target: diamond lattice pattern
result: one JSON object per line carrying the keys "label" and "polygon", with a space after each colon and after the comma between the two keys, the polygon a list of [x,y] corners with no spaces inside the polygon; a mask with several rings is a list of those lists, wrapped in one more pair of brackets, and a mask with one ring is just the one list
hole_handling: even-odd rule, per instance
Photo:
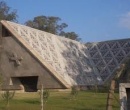
{"label": "diamond lattice pattern", "polygon": [[94,67],[96,71],[101,77],[103,81],[107,80],[108,79],[112,76],[114,72],[120,65],[124,60],[124,59],[128,57],[130,53],[130,39],[125,39],[121,40],[107,41],[104,42],[94,43],[92,43],[88,44],[91,45],[88,50],[90,54],[91,59]]}
{"label": "diamond lattice pattern", "polygon": [[61,77],[65,79],[68,84],[73,85],[77,84],[80,85],[86,85],[101,84],[112,76],[114,72],[117,68],[122,63],[125,58],[129,56],[130,52],[130,39],[118,40],[113,41],[109,41],[94,43],[88,43],[85,45],[76,41],[75,41],[61,37],[42,31],[38,30],[25,26],[10,22],[6,22],[13,28],[13,30],[21,36],[28,44],[30,46],[40,55],[42,59],[50,65]]}
{"label": "diamond lattice pattern", "polygon": [[80,43],[76,41],[71,40],[61,37],[48,33],[38,30],[25,26],[10,22],[7,23],[13,28],[13,30],[16,32],[35,50],[44,60],[46,62],[54,69],[57,73],[58,74],[65,79],[68,84],[72,85],[76,84],[80,85],[93,84],[95,83],[95,78],[91,68],[90,63],[86,50],[87,47]]}

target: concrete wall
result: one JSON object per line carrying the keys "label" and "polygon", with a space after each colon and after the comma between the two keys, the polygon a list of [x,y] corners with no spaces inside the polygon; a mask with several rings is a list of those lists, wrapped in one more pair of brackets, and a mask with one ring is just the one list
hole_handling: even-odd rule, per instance
{"label": "concrete wall", "polygon": [[119,87],[120,101],[120,110],[129,110],[130,108],[130,83],[120,83]]}
{"label": "concrete wall", "polygon": [[[4,78],[4,85],[11,85],[11,84],[15,85],[19,84],[18,85],[21,83],[16,83],[19,81],[14,81],[14,83],[11,79],[15,77],[35,76],[38,76],[38,82],[37,86],[39,87],[42,82],[44,84],[44,88],[64,88],[64,87],[55,77],[51,75],[47,69],[43,67],[44,66],[40,64],[25,48],[13,37],[9,36],[10,37],[3,37],[2,40],[2,47],[1,58],[0,65],[1,73],[3,74]],[[22,63],[18,66],[15,60],[10,60],[10,56],[11,58],[13,54],[16,54],[18,59],[22,58],[22,60],[18,62]]]}

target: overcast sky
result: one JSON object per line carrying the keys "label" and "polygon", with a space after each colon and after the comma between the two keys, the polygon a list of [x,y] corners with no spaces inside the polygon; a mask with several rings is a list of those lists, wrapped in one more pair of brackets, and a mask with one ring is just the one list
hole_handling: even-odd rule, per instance
{"label": "overcast sky", "polygon": [[81,37],[83,42],[96,42],[100,41],[117,39],[130,38],[130,0],[4,0],[7,4],[9,6],[13,9],[16,9],[19,17],[18,19],[19,23],[23,24],[28,20],[32,19],[36,16],[42,15],[49,16],[56,16],[61,18],[63,23],[64,22],[69,25],[66,31],[73,31],[75,32]]}

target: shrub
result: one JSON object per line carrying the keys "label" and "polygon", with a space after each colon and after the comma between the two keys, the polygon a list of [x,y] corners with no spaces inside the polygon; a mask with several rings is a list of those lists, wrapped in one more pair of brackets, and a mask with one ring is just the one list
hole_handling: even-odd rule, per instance
{"label": "shrub", "polygon": [[72,86],[70,94],[70,96],[71,94],[70,99],[75,99],[77,97],[78,93],[79,90],[77,86]]}
{"label": "shrub", "polygon": [[15,96],[15,91],[11,92],[8,90],[2,93],[2,97],[6,102],[6,106],[9,107],[9,102],[12,98],[13,100],[14,94]]}

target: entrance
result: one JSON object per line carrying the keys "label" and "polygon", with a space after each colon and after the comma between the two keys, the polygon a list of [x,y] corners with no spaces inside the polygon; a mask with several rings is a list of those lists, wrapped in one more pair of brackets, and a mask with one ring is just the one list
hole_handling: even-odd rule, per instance
{"label": "entrance", "polygon": [[126,88],[127,98],[127,109],[130,110],[130,88]]}
{"label": "entrance", "polygon": [[37,88],[38,76],[29,76],[25,77],[19,77],[19,79],[22,85],[24,86],[25,92],[36,92],[37,90]]}

